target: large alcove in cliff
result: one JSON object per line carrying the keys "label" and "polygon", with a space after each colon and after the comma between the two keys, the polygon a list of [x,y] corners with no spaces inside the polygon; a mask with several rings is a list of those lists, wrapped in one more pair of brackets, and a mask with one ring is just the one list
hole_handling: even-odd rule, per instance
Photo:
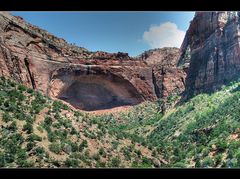
{"label": "large alcove in cliff", "polygon": [[[67,102],[76,108],[87,111],[93,111],[105,109],[110,109],[116,107],[130,105],[134,105],[138,104],[143,101],[142,97],[133,86],[130,82],[112,74],[84,74],[80,75],[72,74],[65,75],[57,79],[53,83],[52,91],[55,97],[56,97]],[[60,85],[60,87],[53,89],[57,86],[56,84]]]}

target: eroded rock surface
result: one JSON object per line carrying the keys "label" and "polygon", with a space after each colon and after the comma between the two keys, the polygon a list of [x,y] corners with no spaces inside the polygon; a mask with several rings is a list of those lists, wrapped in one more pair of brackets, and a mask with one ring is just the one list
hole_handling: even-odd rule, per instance
{"label": "eroded rock surface", "polygon": [[127,53],[117,52],[119,53],[110,53],[98,51],[96,52],[91,52],[84,48],[69,44],[63,39],[54,36],[46,31],[41,29],[26,22],[20,17],[16,17],[4,12],[0,12],[0,74],[13,79],[23,84],[38,90],[51,97],[64,100],[78,108],[86,110],[94,110],[110,108],[117,106],[128,105],[134,105],[146,100],[154,101],[158,98],[165,98],[177,89],[180,92],[184,90],[184,78],[185,72],[181,69],[177,69],[177,64],[179,53],[178,49],[167,48],[162,50],[152,50],[153,54],[146,56],[135,58],[129,57]]}
{"label": "eroded rock surface", "polygon": [[155,92],[158,98],[162,98],[164,99],[168,97],[170,95],[176,94],[180,94],[185,88],[185,84],[186,72],[188,67],[179,67],[179,56],[180,58],[179,49],[177,48],[162,48],[160,49],[155,49],[147,51],[140,55],[139,58],[142,59],[147,62],[148,65],[152,67],[152,75],[153,81],[155,88]]}
{"label": "eroded rock surface", "polygon": [[190,49],[190,65],[189,70],[187,74],[186,85],[186,94],[189,96],[203,92],[208,92],[216,90],[224,84],[226,84],[231,81],[240,76],[239,69],[240,71],[240,27],[239,12],[197,12],[194,17],[187,32],[183,43],[181,49],[181,56],[183,60],[187,49]]}

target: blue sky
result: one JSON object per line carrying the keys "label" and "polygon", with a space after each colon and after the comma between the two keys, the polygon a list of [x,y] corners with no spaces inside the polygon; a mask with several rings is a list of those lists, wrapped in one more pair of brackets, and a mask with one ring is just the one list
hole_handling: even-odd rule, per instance
{"label": "blue sky", "polygon": [[28,22],[48,31],[58,37],[63,38],[70,43],[74,43],[79,46],[84,47],[91,51],[104,51],[113,53],[120,51],[129,53],[130,56],[134,56],[138,55],[144,51],[153,48],[158,48],[166,46],[175,46],[179,47],[182,41],[184,35],[189,26],[189,22],[191,21],[194,15],[194,12],[12,12],[13,15],[17,15],[22,17]]}

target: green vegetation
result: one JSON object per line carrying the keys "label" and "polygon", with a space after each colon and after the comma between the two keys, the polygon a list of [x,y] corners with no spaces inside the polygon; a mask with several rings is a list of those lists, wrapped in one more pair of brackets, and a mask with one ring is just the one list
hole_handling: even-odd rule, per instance
{"label": "green vegetation", "polygon": [[[157,111],[161,106],[161,102],[145,102],[139,105],[135,106],[130,110],[111,114],[97,115],[90,114],[71,109],[66,105],[59,101],[54,101],[38,92],[4,78],[0,76],[0,167],[135,167],[139,168],[160,167],[175,167],[179,168],[192,167],[240,167],[240,94],[240,82],[234,82],[227,86],[222,87],[220,91],[210,94],[201,94],[178,106],[172,107],[179,98],[179,96],[173,95],[167,99],[167,110],[164,115]],[[66,117],[66,112],[73,117]]]}

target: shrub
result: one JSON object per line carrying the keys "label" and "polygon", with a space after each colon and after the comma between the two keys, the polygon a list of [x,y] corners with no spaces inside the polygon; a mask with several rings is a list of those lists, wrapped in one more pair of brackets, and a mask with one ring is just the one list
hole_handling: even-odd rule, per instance
{"label": "shrub", "polygon": [[213,166],[214,162],[213,161],[210,157],[207,156],[207,158],[206,156],[202,162],[202,166],[204,167],[208,167]]}
{"label": "shrub", "polygon": [[33,149],[34,145],[34,143],[33,142],[29,142],[28,144],[27,142],[26,150],[29,151]]}
{"label": "shrub", "polygon": [[14,133],[10,138],[10,140],[14,141],[16,146],[16,144],[21,144],[25,141],[24,140],[23,136],[19,133]]}
{"label": "shrub", "polygon": [[35,141],[42,141],[42,137],[39,136],[35,134],[31,134],[28,138],[28,141],[34,142]]}
{"label": "shrub", "polygon": [[71,127],[71,131],[70,134],[73,135],[77,135],[78,134],[77,130],[73,127]]}
{"label": "shrub", "polygon": [[113,149],[117,149],[117,148],[119,144],[119,142],[117,141],[113,141],[112,143]]}
{"label": "shrub", "polygon": [[126,147],[123,149],[123,153],[126,160],[131,160],[131,153],[127,147]]}
{"label": "shrub", "polygon": [[59,154],[62,150],[61,145],[57,143],[53,143],[49,145],[49,150],[57,154]]}
{"label": "shrub", "polygon": [[102,157],[106,157],[106,153],[104,149],[104,148],[101,147],[99,150],[99,155],[104,156]]}
{"label": "shrub", "polygon": [[173,167],[180,168],[186,168],[188,166],[184,163],[182,162],[178,162],[174,164]]}
{"label": "shrub", "polygon": [[27,93],[31,94],[35,91],[33,89],[29,88],[27,89]]}
{"label": "shrub", "polygon": [[62,109],[67,110],[70,108],[65,104],[64,104],[60,101],[54,101],[53,104],[53,112],[60,112],[61,110]]}
{"label": "shrub", "polygon": [[72,152],[77,152],[78,150],[78,145],[75,143],[71,143]]}
{"label": "shrub", "polygon": [[221,152],[225,150],[227,147],[227,142],[224,140],[219,140],[216,145],[217,146],[217,150]]}
{"label": "shrub", "polygon": [[3,153],[0,153],[0,167],[5,167],[6,163],[5,156]]}
{"label": "shrub", "polygon": [[94,154],[92,157],[94,160],[99,161],[100,159],[100,155],[98,154]]}
{"label": "shrub", "polygon": [[15,132],[17,130],[17,126],[16,121],[13,121],[8,128],[10,130]]}
{"label": "shrub", "polygon": [[19,85],[18,88],[18,90],[22,91],[26,91],[27,89],[27,87],[23,85]]}
{"label": "shrub", "polygon": [[46,116],[44,120],[45,125],[49,125],[47,126],[52,125],[52,118],[50,116]]}
{"label": "shrub", "polygon": [[138,156],[139,158],[142,154],[140,150],[136,150],[135,152]]}
{"label": "shrub", "polygon": [[74,116],[76,117],[80,117],[81,115],[82,114],[78,111],[74,111]]}
{"label": "shrub", "polygon": [[17,156],[18,160],[22,161],[20,160],[26,160],[27,158],[27,154],[25,149],[20,149],[19,151],[18,149]]}
{"label": "shrub", "polygon": [[79,161],[75,159],[73,159],[67,158],[65,162],[65,166],[68,167],[78,167],[79,165]]}
{"label": "shrub", "polygon": [[29,134],[31,134],[33,132],[33,128],[32,123],[31,125],[28,121],[23,127],[23,131],[25,131]]}
{"label": "shrub", "polygon": [[12,118],[10,114],[8,112],[4,112],[2,116],[2,118],[4,122],[8,122],[11,121],[11,117]]}
{"label": "shrub", "polygon": [[37,147],[35,150],[37,155],[40,155],[44,153],[45,152],[43,147]]}
{"label": "shrub", "polygon": [[106,167],[106,163],[104,162],[97,161],[96,166],[97,168],[101,168]]}
{"label": "shrub", "polygon": [[80,152],[84,150],[83,149],[88,147],[88,144],[86,140],[82,140],[84,141],[79,145],[79,150]]}
{"label": "shrub", "polygon": [[15,144],[17,143],[12,140],[7,140],[5,144],[5,148],[7,152],[11,153],[12,155],[16,154],[17,150],[18,150],[18,146]]}
{"label": "shrub", "polygon": [[116,158],[113,158],[111,162],[111,166],[114,167],[119,167],[121,162],[120,159]]}
{"label": "shrub", "polygon": [[58,138],[57,134],[53,132],[49,132],[48,135],[48,140],[51,142],[55,142]]}

